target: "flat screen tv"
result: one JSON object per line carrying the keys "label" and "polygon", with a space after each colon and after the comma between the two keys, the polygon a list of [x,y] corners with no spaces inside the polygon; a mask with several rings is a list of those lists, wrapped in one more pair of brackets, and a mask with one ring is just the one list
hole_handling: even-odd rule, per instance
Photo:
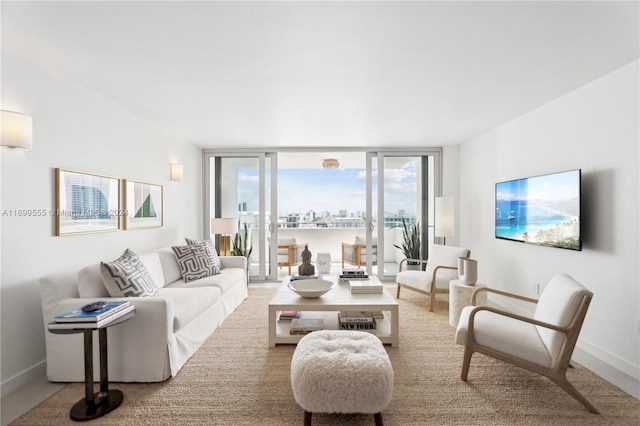
{"label": "flat screen tv", "polygon": [[573,170],[495,183],[495,238],[546,246],[577,250],[582,250],[580,218],[581,210],[581,169]]}

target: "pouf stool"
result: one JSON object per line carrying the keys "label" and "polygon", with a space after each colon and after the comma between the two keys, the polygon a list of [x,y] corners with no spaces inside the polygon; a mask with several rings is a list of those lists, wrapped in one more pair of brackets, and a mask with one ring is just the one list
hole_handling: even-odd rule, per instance
{"label": "pouf stool", "polygon": [[393,370],[388,356],[380,340],[371,333],[345,330],[319,330],[306,335],[299,341],[292,358],[291,367],[291,382],[295,400],[305,411],[305,425],[311,425],[312,413],[374,413],[376,425],[382,425],[382,412],[391,400],[393,384]]}

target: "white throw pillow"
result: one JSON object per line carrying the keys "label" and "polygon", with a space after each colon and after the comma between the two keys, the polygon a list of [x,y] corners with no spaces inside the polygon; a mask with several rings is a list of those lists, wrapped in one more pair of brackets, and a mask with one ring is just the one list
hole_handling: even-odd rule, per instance
{"label": "white throw pillow", "polygon": [[100,267],[102,278],[105,286],[111,297],[133,297],[158,296],[158,289],[141,259],[131,250],[127,249],[121,257],[111,262],[101,262]]}

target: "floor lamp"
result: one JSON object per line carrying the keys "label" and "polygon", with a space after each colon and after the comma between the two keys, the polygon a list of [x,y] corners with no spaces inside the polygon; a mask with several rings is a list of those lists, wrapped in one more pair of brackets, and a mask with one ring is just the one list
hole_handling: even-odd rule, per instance
{"label": "floor lamp", "polygon": [[211,234],[220,234],[219,245],[220,256],[231,256],[231,250],[230,235],[238,233],[238,220],[235,218],[211,218]]}
{"label": "floor lamp", "polygon": [[446,245],[446,237],[451,237],[455,235],[454,220],[454,199],[451,197],[435,197],[435,229],[434,233],[436,237],[443,237],[443,245]]}

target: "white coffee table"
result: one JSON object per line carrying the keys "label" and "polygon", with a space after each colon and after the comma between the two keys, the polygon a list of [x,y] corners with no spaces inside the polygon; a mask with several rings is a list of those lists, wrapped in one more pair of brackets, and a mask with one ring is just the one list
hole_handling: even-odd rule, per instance
{"label": "white coffee table", "polygon": [[[326,276],[323,278],[335,282],[330,291],[318,298],[304,298],[295,293],[288,288],[289,277],[285,278],[269,303],[269,346],[274,347],[278,344],[296,344],[303,336],[290,334],[290,323],[278,322],[278,312],[292,310],[303,311],[304,318],[323,318],[325,329],[339,329],[337,311],[383,311],[385,319],[377,319],[377,329],[375,334],[383,344],[390,344],[394,347],[399,346],[399,317],[398,302],[385,288],[381,294],[351,294],[348,284],[339,284],[337,277]],[[378,280],[375,276],[371,280]]]}

